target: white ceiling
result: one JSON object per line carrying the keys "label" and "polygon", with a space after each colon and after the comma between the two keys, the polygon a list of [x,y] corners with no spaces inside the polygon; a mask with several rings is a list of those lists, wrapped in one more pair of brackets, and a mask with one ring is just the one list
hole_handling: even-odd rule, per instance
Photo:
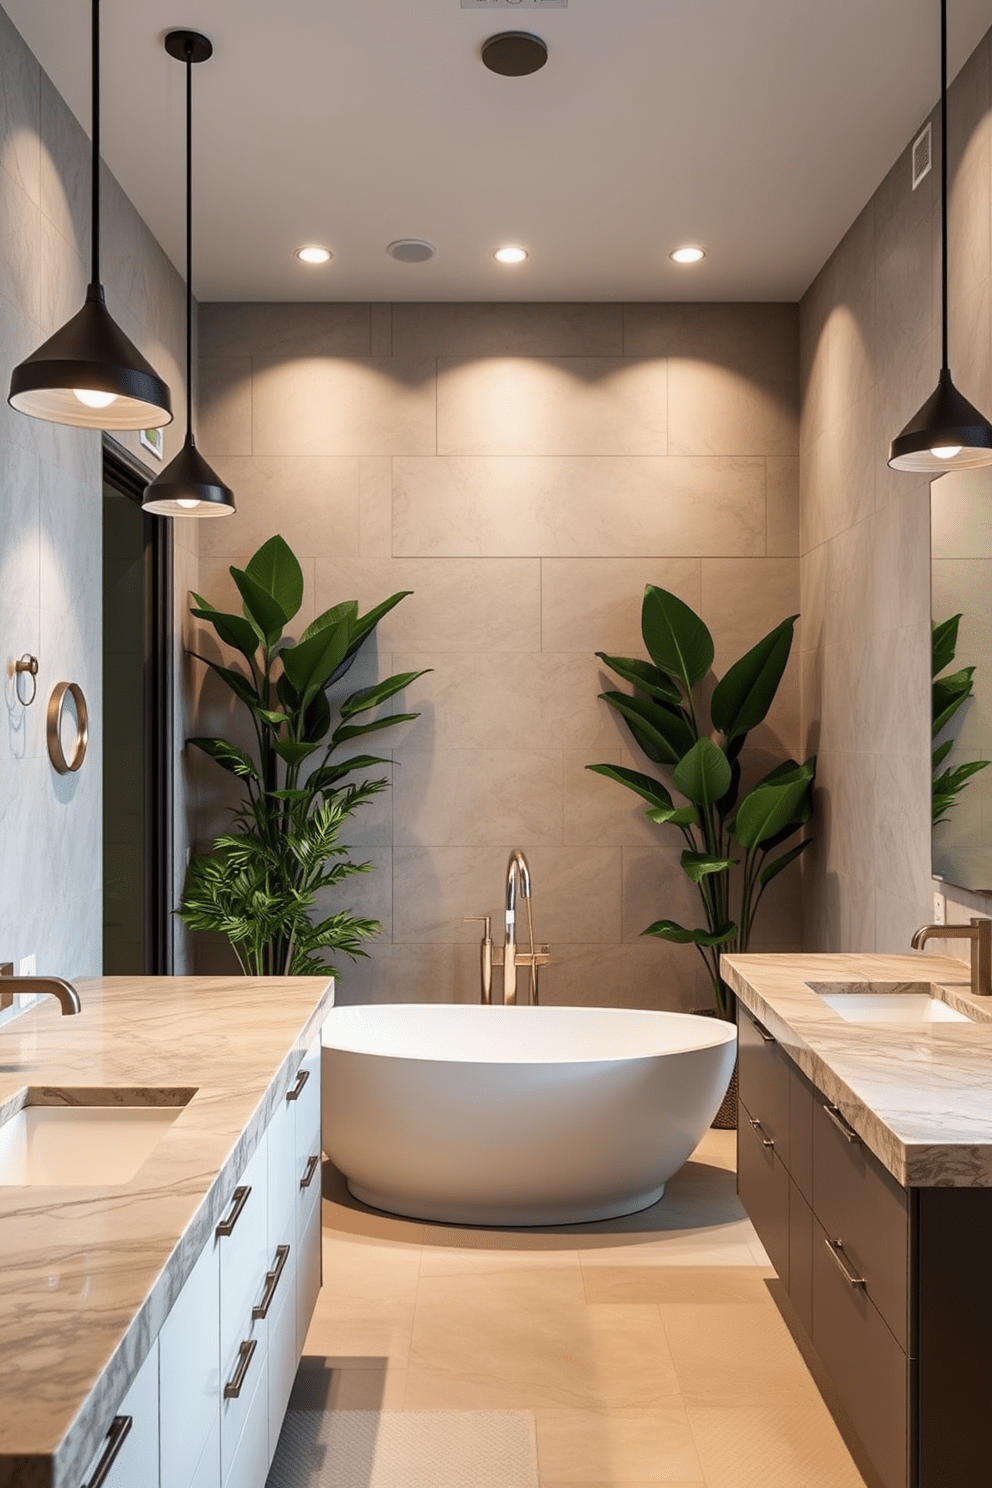
{"label": "white ceiling", "polygon": [[[200,300],[798,299],[932,106],[938,94],[938,0],[569,0],[567,9],[470,12],[453,0],[115,0],[103,0],[103,155],[174,262],[183,264],[184,69],[161,49],[166,31],[187,26],[212,38],[215,57],[194,70],[195,291]],[[13,20],[81,121],[89,120],[89,4],[84,0],[1,0]],[[543,71],[518,80],[494,76],[479,61],[484,38],[515,26],[544,36],[551,55]],[[950,52],[952,76],[992,23],[992,0],[950,0]],[[386,244],[402,236],[426,237],[438,245],[438,258],[425,265],[400,265],[385,255]],[[670,247],[700,241],[710,256],[694,269],[678,269],[666,259]],[[308,240],[325,243],[336,257],[321,270],[302,267],[293,251]],[[515,270],[495,265],[490,251],[507,240],[525,245],[532,256]]]}

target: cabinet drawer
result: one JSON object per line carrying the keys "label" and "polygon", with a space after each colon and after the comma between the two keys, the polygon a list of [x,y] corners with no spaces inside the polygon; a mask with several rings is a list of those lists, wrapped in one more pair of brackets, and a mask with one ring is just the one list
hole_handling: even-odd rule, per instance
{"label": "cabinet drawer", "polygon": [[[248,1336],[252,1306],[260,1299],[269,1265],[267,1229],[267,1141],[265,1136],[246,1167],[237,1185],[232,1185],[231,1200],[225,1211],[224,1222],[233,1223],[230,1233],[217,1235],[214,1242],[220,1257],[220,1345],[222,1370],[236,1352],[240,1341]],[[249,1190],[242,1202],[234,1197],[236,1190]]]}
{"label": "cabinet drawer", "polygon": [[[241,1433],[235,1433],[222,1424],[222,1482],[225,1488],[264,1488],[269,1466],[268,1439],[267,1382],[267,1359],[263,1353],[251,1397],[238,1415],[243,1417]],[[235,1424],[232,1416],[228,1426]]]}
{"label": "cabinet drawer", "polygon": [[290,1287],[283,1299],[282,1306],[270,1327],[268,1351],[268,1415],[269,1421],[268,1454],[270,1464],[278,1441],[298,1366],[296,1343],[297,1331],[297,1312],[295,1278],[295,1248],[293,1254],[294,1271],[289,1277]]}
{"label": "cabinet drawer", "polygon": [[812,1204],[813,1192],[813,1148],[812,1125],[814,1102],[819,1094],[790,1060],[789,1069],[789,1172],[807,1204]]}
{"label": "cabinet drawer", "polygon": [[270,1253],[277,1244],[287,1240],[295,1244],[295,1218],[297,1199],[296,1122],[294,1105],[282,1097],[272,1118],[268,1131],[268,1232]]}
{"label": "cabinet drawer", "polygon": [[209,1241],[193,1268],[161,1330],[159,1338],[160,1358],[160,1394],[161,1488],[187,1488],[195,1481],[198,1467],[212,1430],[216,1430],[220,1395],[218,1339],[219,1327],[219,1270],[215,1242]]}
{"label": "cabinet drawer", "polygon": [[739,1003],[739,1096],[751,1118],[760,1122],[764,1136],[774,1141],[779,1158],[789,1168],[789,1143],[790,1064],[772,1035]]}
{"label": "cabinet drawer", "polygon": [[741,1111],[738,1125],[738,1190],[740,1198],[776,1271],[787,1288],[789,1284],[789,1176],[772,1147],[763,1146],[762,1132],[753,1128],[746,1112]]}
{"label": "cabinet drawer", "polygon": [[909,1220],[907,1192],[887,1173],[859,1139],[849,1140],[821,1096],[814,1104],[813,1117],[814,1174],[813,1211],[831,1239],[843,1242],[843,1249],[857,1273],[865,1280],[867,1294],[906,1353],[910,1346],[909,1307]]}
{"label": "cabinet drawer", "polygon": [[311,1152],[320,1153],[321,1067],[321,1045],[319,1037],[309,1048],[301,1064],[297,1079],[306,1076],[299,1094],[294,1102],[296,1126],[297,1158],[303,1163]]}
{"label": "cabinet drawer", "polygon": [[159,1488],[159,1345],[157,1339],[115,1414],[114,1422],[87,1469],[83,1482],[87,1486],[100,1470],[108,1454],[113,1451],[114,1435],[118,1418],[130,1419],[130,1423],[104,1480],[105,1488]]}
{"label": "cabinet drawer", "polygon": [[864,1446],[886,1488],[907,1488],[910,1460],[909,1446],[911,1371],[913,1367],[863,1289],[853,1286],[832,1254],[825,1230],[814,1220],[813,1237],[813,1318],[812,1341]]}
{"label": "cabinet drawer", "polygon": [[789,1192],[789,1284],[788,1288],[790,1300],[807,1334],[812,1335],[812,1254],[814,1221],[812,1213],[796,1184],[791,1182]]}
{"label": "cabinet drawer", "polygon": [[[264,1423],[267,1441],[267,1385],[266,1380],[267,1322],[261,1320],[251,1322],[233,1348],[222,1356],[221,1445],[221,1462],[222,1482],[227,1481],[243,1435],[252,1429],[253,1415],[260,1414]],[[228,1394],[229,1390],[236,1387],[240,1390],[236,1397]]]}
{"label": "cabinet drawer", "polygon": [[302,1353],[322,1280],[321,1234],[321,1205],[315,1201],[301,1216],[304,1223],[298,1246],[296,1283],[297,1297],[297,1355]]}

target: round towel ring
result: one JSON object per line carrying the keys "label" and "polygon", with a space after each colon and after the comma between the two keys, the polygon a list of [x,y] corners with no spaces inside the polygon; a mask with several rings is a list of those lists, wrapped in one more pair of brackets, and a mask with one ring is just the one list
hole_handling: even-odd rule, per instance
{"label": "round towel ring", "polygon": [[[29,653],[25,653],[22,657],[14,663],[15,683],[15,689],[18,699],[24,707],[30,706],[34,702],[37,692],[37,680],[39,665],[37,658]],[[22,675],[27,675],[30,679],[32,686],[31,695],[26,698],[22,698],[20,692],[20,682]]]}
{"label": "round towel ring", "polygon": [[[59,682],[53,690],[49,700],[47,715],[47,740],[49,756],[56,771],[61,774],[79,771],[86,754],[88,741],[88,713],[85,696],[77,683]],[[76,737],[71,757],[68,761],[62,748],[61,729],[66,694],[71,696],[75,705],[77,720]]]}

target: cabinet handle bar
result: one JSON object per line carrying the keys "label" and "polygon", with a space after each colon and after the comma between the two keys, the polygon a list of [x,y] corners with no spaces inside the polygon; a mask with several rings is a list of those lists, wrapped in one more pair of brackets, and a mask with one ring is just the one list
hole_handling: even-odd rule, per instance
{"label": "cabinet handle bar", "polygon": [[237,1186],[234,1191],[232,1197],[232,1206],[228,1216],[217,1225],[215,1233],[217,1237],[226,1237],[231,1235],[248,1199],[251,1192],[251,1186]]}
{"label": "cabinet handle bar", "polygon": [[756,1018],[752,1016],[752,1020],[756,1029],[764,1043],[776,1043],[775,1036]]}
{"label": "cabinet handle bar", "polygon": [[841,1240],[834,1241],[826,1237],[824,1242],[846,1279],[853,1288],[860,1289],[866,1289],[866,1280],[857,1274],[843,1249],[843,1244]]}
{"label": "cabinet handle bar", "polygon": [[750,1123],[761,1141],[762,1145],[766,1148],[773,1149],[775,1145],[774,1140],[768,1138],[764,1136],[760,1120],[753,1118],[749,1118]]}
{"label": "cabinet handle bar", "polygon": [[305,1085],[309,1078],[310,1072],[306,1069],[301,1069],[297,1076],[295,1084],[286,1094],[286,1101],[296,1101],[300,1096]]}
{"label": "cabinet handle bar", "polygon": [[266,1284],[262,1299],[252,1310],[252,1317],[256,1320],[264,1319],[267,1315],[278,1286],[290,1252],[290,1247],[286,1245],[279,1245],[276,1250],[275,1265],[266,1275]]}
{"label": "cabinet handle bar", "polygon": [[239,1347],[239,1358],[236,1370],[230,1381],[225,1384],[224,1391],[224,1399],[230,1399],[239,1397],[253,1356],[257,1346],[257,1339],[244,1340]]}
{"label": "cabinet handle bar", "polygon": [[106,1482],[113,1465],[133,1424],[133,1418],[128,1415],[119,1415],[114,1418],[108,1431],[106,1440],[107,1444],[93,1475],[88,1484],[83,1484],[81,1488],[101,1488]]}
{"label": "cabinet handle bar", "polygon": [[861,1144],[861,1137],[849,1124],[840,1112],[838,1108],[829,1102],[825,1102],[822,1107],[833,1123],[850,1144]]}
{"label": "cabinet handle bar", "polygon": [[319,1165],[320,1159],[319,1154],[314,1154],[309,1157],[306,1170],[300,1181],[300,1188],[304,1189],[308,1188]]}

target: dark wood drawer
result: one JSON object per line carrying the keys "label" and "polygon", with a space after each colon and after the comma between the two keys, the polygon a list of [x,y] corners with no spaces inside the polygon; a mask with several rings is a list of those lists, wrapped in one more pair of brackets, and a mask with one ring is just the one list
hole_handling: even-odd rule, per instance
{"label": "dark wood drawer", "polygon": [[791,1182],[789,1190],[789,1273],[788,1290],[790,1300],[807,1334],[812,1335],[812,1255],[814,1224],[813,1214],[795,1183]]}
{"label": "dark wood drawer", "polygon": [[906,1353],[910,1349],[909,1300],[909,1224],[908,1195],[850,1130],[820,1096],[813,1105],[813,1211],[832,1241],[842,1242],[844,1252],[858,1275],[864,1279],[866,1293]]}
{"label": "dark wood drawer", "polygon": [[739,1093],[750,1117],[759,1122],[764,1135],[774,1142],[780,1160],[789,1168],[790,1063],[770,1033],[739,1002]]}
{"label": "dark wood drawer", "polygon": [[831,1251],[830,1240],[820,1224],[814,1220],[812,1266],[812,1340],[863,1445],[886,1488],[908,1488],[910,1467],[910,1407],[913,1366],[865,1292],[852,1284]]}
{"label": "dark wood drawer", "polygon": [[813,1190],[813,1169],[812,1122],[814,1101],[818,1098],[818,1094],[796,1066],[789,1061],[789,1168],[790,1174],[808,1204],[812,1204]]}
{"label": "dark wood drawer", "polygon": [[746,1110],[740,1109],[738,1123],[738,1190],[740,1198],[774,1267],[785,1286],[789,1286],[789,1175],[777,1157],[774,1147],[763,1144],[771,1140],[753,1127]]}

